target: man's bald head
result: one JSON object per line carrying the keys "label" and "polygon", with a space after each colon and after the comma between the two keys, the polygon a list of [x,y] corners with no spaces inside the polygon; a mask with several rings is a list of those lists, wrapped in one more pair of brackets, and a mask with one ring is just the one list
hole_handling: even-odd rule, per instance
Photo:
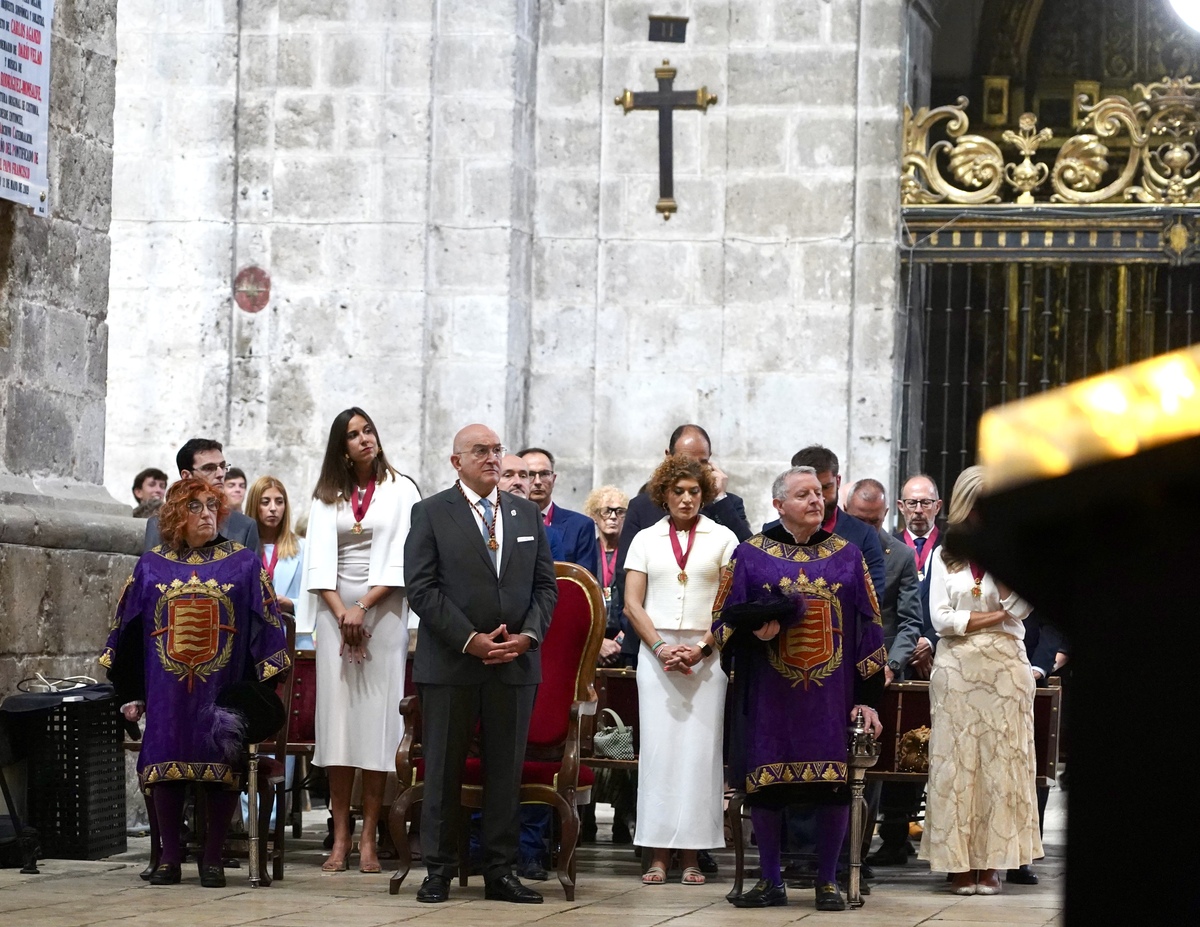
{"label": "man's bald head", "polygon": [[931,478],[923,474],[918,474],[909,478],[902,487],[897,509],[904,519],[905,524],[910,533],[917,536],[927,536],[932,529],[942,506],[937,487]]}
{"label": "man's bald head", "polygon": [[870,525],[878,530],[882,528],[883,521],[887,511],[886,492],[884,487],[879,481],[868,478],[857,481],[852,487],[846,505],[847,513]]}
{"label": "man's bald head", "polygon": [[497,434],[486,425],[472,424],[461,429],[455,436],[450,461],[458,473],[461,481],[479,495],[488,496],[497,483],[500,473],[500,463],[505,451]]}

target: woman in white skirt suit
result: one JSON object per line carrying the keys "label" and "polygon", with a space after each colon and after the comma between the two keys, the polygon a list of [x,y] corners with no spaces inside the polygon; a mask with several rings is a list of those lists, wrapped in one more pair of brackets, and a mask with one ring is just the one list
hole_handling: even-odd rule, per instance
{"label": "woman in white skirt suit", "polygon": [[349,408],[338,415],[332,425],[310,515],[306,539],[303,586],[309,594],[309,614],[315,615],[316,677],[315,753],[313,763],[327,769],[334,834],[332,852],[321,868],[329,872],[345,871],[351,848],[349,811],[356,771],[362,770],[362,829],[359,844],[360,872],[380,872],[376,836],[388,771],[393,770],[402,727],[398,706],[403,694],[408,645],[408,610],[404,593],[403,550],[413,504],[421,498],[414,483],[388,465],[375,425],[363,409]]}
{"label": "woman in white skirt suit", "polygon": [[1000,892],[999,870],[1015,869],[1043,855],[1038,826],[1033,708],[1035,683],[1023,643],[1024,621],[1032,607],[1004,585],[953,550],[954,527],[969,519],[985,477],[982,466],[965,469],[954,485],[946,544],[933,553],[929,599],[931,619],[939,639],[930,680],[931,727],[925,825],[918,857],[928,860],[932,870],[951,873],[954,893],[992,895]]}
{"label": "woman in white skirt suit", "polygon": [[679,850],[683,884],[700,885],[706,880],[697,866],[697,850],[724,846],[722,751],[723,717],[727,678],[712,650],[712,609],[722,572],[738,543],[733,532],[699,513],[717,494],[710,468],[683,456],[670,456],[657,468],[647,488],[653,501],[667,510],[666,517],[635,535],[626,558],[625,612],[641,640],[637,677],[639,704],[640,743],[636,838],[639,845],[653,848],[651,864],[642,881],[646,884],[662,884],[666,879],[672,850]]}

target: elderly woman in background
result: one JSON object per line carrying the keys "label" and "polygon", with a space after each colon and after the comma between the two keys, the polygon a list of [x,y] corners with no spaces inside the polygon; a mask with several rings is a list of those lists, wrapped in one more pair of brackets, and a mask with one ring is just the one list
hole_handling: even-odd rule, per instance
{"label": "elderly woman in background", "polygon": [[983,467],[965,469],[956,481],[950,506],[946,541],[934,553],[931,566],[930,615],[939,640],[930,677],[931,730],[925,824],[918,857],[928,860],[932,870],[951,872],[954,893],[992,895],[1000,892],[999,869],[1016,869],[1043,855],[1038,829],[1033,704],[1036,686],[1025,650],[1023,621],[1032,607],[1011,590],[956,550],[955,537],[971,516],[984,481]]}
{"label": "elderly woman in background", "polygon": [[312,615],[306,616],[308,622],[302,627],[302,616],[297,613],[297,606],[301,600],[301,570],[304,542],[293,530],[291,506],[286,488],[278,478],[267,475],[256,480],[246,494],[245,513],[256,520],[258,531],[262,565],[271,580],[281,612],[296,616],[296,644],[298,649],[312,649]]}
{"label": "elderly woman in background", "polygon": [[218,535],[217,525],[229,514],[222,495],[201,479],[185,478],[172,485],[158,516],[162,543],[142,555],[122,593],[101,664],[107,667],[127,720],[136,721],[145,713],[146,725],[138,761],[139,782],[153,806],[161,845],[160,863],[148,876],[151,885],[178,884],[181,880],[180,837],[187,781],[206,790],[208,823],[200,871],[202,887],[224,887],[221,849],[237,800],[246,717],[230,708],[229,693],[248,683],[274,683],[291,667],[286,635],[270,585],[263,581],[257,553]]}
{"label": "elderly woman in background", "polygon": [[408,609],[404,591],[404,543],[409,530],[411,507],[421,496],[412,480],[391,468],[374,423],[364,410],[353,406],[338,414],[332,423],[307,529],[302,585],[310,594],[308,605],[314,613],[317,669],[314,765],[327,768],[334,841],[330,855],[321,868],[327,872],[345,871],[351,850],[350,807],[356,773],[361,771],[363,823],[359,846],[360,872],[381,872],[376,837],[388,772],[392,770],[403,727],[397,708],[403,695],[408,645]]}
{"label": "elderly woman in background", "polygon": [[[606,485],[593,490],[585,500],[584,511],[596,524],[600,551],[599,576],[606,606],[610,604],[615,582],[619,540],[629,502],[628,496],[617,487]],[[600,652],[600,665],[613,665],[620,654],[621,627],[611,627],[611,622]]]}
{"label": "elderly woman in background", "polygon": [[652,848],[651,864],[643,879],[644,884],[665,883],[672,849],[679,850],[683,884],[704,884],[705,878],[697,866],[697,851],[724,845],[722,751],[723,712],[727,680],[718,660],[713,657],[712,610],[722,572],[738,543],[734,533],[699,513],[717,494],[711,469],[696,461],[679,455],[667,457],[653,475],[647,488],[654,503],[666,510],[665,518],[636,534],[625,558],[625,612],[642,642],[637,677],[641,739],[637,817],[638,845]]}

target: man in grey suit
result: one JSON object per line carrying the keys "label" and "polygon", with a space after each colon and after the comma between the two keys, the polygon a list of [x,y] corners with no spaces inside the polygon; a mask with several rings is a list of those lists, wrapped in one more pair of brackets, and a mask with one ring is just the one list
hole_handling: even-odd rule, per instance
{"label": "man in grey suit", "polygon": [[[211,439],[191,438],[177,451],[176,462],[181,478],[195,477],[203,480],[219,492],[224,492],[224,480],[229,467],[223,457],[223,444]],[[235,510],[231,511],[226,521],[218,526],[218,533],[226,539],[235,541],[257,552],[259,544],[257,524],[253,518]],[[148,551],[161,543],[158,515],[149,517],[145,532],[143,550]]]}
{"label": "man in grey suit", "polygon": [[[846,511],[877,530],[885,558],[886,584],[879,597],[888,661],[885,667],[886,684],[903,678],[921,635],[923,620],[920,585],[914,552],[900,539],[884,531],[881,525],[888,509],[884,486],[874,479],[863,479],[854,484],[846,505]],[[884,845],[869,860],[870,865],[903,865],[908,859],[908,818],[920,797],[920,787],[907,783],[873,783],[867,787],[868,826],[863,836],[862,855],[866,858],[875,828],[871,826],[883,811],[878,827]]]}
{"label": "man in grey suit", "polygon": [[542,896],[522,884],[512,870],[517,862],[520,778],[535,693],[542,676],[538,648],[549,624],[557,597],[554,562],[537,505],[496,488],[505,451],[494,431],[476,423],[456,434],[450,461],[460,477],[454,486],[414,505],[405,550],[405,585],[412,610],[421,617],[413,671],[422,710],[425,788],[421,822],[422,850],[428,872],[416,900],[431,903],[448,901],[450,880],[458,869],[457,833],[463,768],[475,729],[479,724],[484,793],[483,824],[485,898],[520,903],[542,903]]}

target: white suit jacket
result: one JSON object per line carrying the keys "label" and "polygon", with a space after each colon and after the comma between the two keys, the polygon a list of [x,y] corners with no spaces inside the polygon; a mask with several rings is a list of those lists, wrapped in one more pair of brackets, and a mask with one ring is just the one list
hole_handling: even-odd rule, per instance
{"label": "white suit jacket", "polygon": [[[417,488],[409,478],[401,476],[377,484],[371,501],[371,513],[378,526],[373,534],[368,572],[368,586],[404,587],[404,543],[409,531],[412,506],[421,499]],[[301,587],[306,592],[304,608],[297,608],[297,633],[310,633],[314,628],[321,590],[337,589],[338,550],[336,522],[338,505],[348,504],[341,499],[335,506],[314,499],[309,517],[303,561]]]}

